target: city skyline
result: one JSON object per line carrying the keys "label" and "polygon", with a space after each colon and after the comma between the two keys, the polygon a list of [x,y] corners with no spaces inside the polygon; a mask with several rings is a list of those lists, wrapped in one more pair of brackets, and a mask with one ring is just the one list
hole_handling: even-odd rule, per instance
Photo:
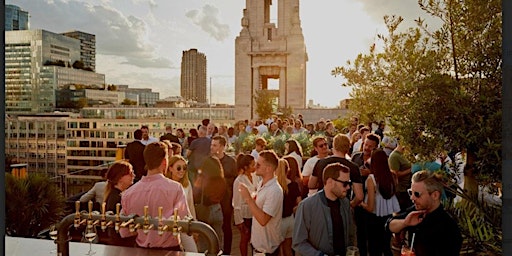
{"label": "city skyline", "polygon": [[[31,29],[43,29],[58,33],[77,30],[96,35],[97,45],[96,72],[105,74],[107,84],[126,84],[134,88],[151,88],[163,98],[170,96],[180,95],[180,63],[182,51],[195,48],[204,53],[208,60],[208,78],[211,78],[213,103],[234,103],[234,40],[241,30],[240,22],[245,6],[245,1],[235,1],[221,0],[213,2],[205,1],[184,2],[151,0],[113,1],[109,0],[73,1],[54,0],[50,1],[9,0],[6,4],[18,5],[21,9],[29,12]],[[419,17],[421,13],[416,1],[401,1],[397,3],[389,3],[383,0],[372,1],[373,5],[362,1],[346,1],[324,0],[321,5],[312,1],[300,1],[301,21],[308,55],[306,101],[313,100],[315,104],[330,107],[338,106],[340,100],[349,97],[350,88],[342,88],[343,78],[329,75],[335,66],[344,66],[347,60],[352,60],[360,53],[366,53],[378,33],[386,33],[382,17],[387,14],[401,15],[405,18],[403,28],[413,26],[413,20]]]}

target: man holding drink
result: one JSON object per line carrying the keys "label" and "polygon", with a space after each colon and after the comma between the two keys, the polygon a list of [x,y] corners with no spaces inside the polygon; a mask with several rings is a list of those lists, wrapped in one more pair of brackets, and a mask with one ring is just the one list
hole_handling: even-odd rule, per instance
{"label": "man holding drink", "polygon": [[399,215],[390,218],[386,224],[386,229],[391,232],[397,233],[403,230],[407,230],[412,253],[406,250],[402,250],[402,255],[414,255],[421,256],[425,255],[432,256],[441,255],[445,256],[458,255],[462,244],[462,236],[457,224],[443,208],[441,205],[441,196],[443,192],[443,185],[440,178],[426,170],[413,174],[411,187],[408,192],[414,205],[405,212]]}

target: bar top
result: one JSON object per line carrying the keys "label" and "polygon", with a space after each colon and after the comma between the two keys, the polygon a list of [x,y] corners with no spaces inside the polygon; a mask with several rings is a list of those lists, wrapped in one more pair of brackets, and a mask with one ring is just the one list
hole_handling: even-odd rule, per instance
{"label": "bar top", "polygon": [[[43,255],[56,255],[57,245],[52,240],[29,238],[15,237],[5,236],[5,255],[16,256],[24,256],[29,255],[34,256]],[[182,252],[161,250],[127,247],[98,244],[92,243],[92,250],[97,253],[94,255],[115,256],[121,255],[126,256],[192,256],[205,255],[200,253]],[[86,255],[89,250],[89,244],[80,242],[70,242],[69,247],[70,255]]]}

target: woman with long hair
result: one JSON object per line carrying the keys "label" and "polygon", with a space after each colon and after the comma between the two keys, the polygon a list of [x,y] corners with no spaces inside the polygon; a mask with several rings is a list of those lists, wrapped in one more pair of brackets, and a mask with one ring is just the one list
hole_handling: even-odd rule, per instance
{"label": "woman with long hair", "polygon": [[[224,178],[224,172],[220,160],[214,156],[207,156],[198,170],[198,175],[194,183],[193,189],[194,201],[197,205],[201,203],[208,208],[209,215],[204,219],[199,219],[202,221],[210,225],[214,229],[218,236],[220,244],[223,245],[223,241],[224,237],[222,228],[223,222],[223,214],[220,203],[227,191],[227,183]],[[198,244],[198,248],[201,253],[206,248],[206,245],[200,235]],[[200,218],[200,213],[196,210],[196,215]]]}
{"label": "woman with long hair", "polygon": [[[167,173],[164,175],[168,178],[181,184],[184,189],[189,211],[194,219],[196,218],[196,214],[194,204],[193,194],[192,187],[188,178],[187,169],[187,163],[185,159],[180,155],[174,155],[169,158],[169,163]],[[192,236],[187,235],[182,233],[181,238],[183,249],[188,252],[197,252],[197,246]]]}
{"label": "woman with long hair", "polygon": [[297,182],[293,181],[288,178],[290,171],[288,161],[294,162],[296,161],[293,157],[289,157],[289,161],[282,158],[278,160],[278,166],[276,172],[277,180],[283,190],[284,195],[283,200],[283,206],[281,228],[281,234],[284,239],[280,246],[281,255],[286,256],[292,256],[292,237],[294,222],[294,218],[293,214],[295,213],[297,207],[301,200],[301,194],[299,189],[299,185]]}
{"label": "woman with long hair", "polygon": [[180,155],[174,155],[169,158],[169,164],[168,170],[165,176],[170,179],[175,181],[181,184],[184,189],[190,213],[195,220],[196,214],[194,206],[193,193],[192,186],[188,178],[187,167],[187,161]]}
{"label": "woman with long hair", "polygon": [[248,245],[251,238],[252,216],[249,206],[243,199],[238,189],[240,183],[245,184],[252,196],[256,194],[258,184],[260,180],[259,176],[255,176],[255,160],[253,156],[249,154],[244,154],[242,153],[238,155],[236,160],[237,164],[238,175],[234,181],[233,186],[233,196],[232,200],[234,220],[235,225],[239,229],[241,237],[239,246],[241,255],[246,256],[248,255]]}
{"label": "woman with long hair", "polygon": [[289,155],[295,158],[296,160],[300,171],[302,170],[303,162],[302,160],[303,154],[301,145],[294,139],[288,139],[285,143],[285,151],[284,155]]}
{"label": "woman with long hair", "polygon": [[354,149],[354,145],[362,136],[360,132],[358,131],[354,131],[351,136],[350,139],[350,145],[349,154],[352,155],[352,153],[360,151],[360,149]]}
{"label": "woman with long hair", "polygon": [[299,169],[297,162],[295,158],[289,155],[288,155],[281,157],[288,162],[289,170],[287,173],[287,177],[290,181],[295,182],[299,185],[299,190],[301,194],[305,192],[307,194],[308,191],[304,191],[302,189],[303,180],[301,172]]}
{"label": "woman with long hair", "polygon": [[400,206],[396,194],[396,180],[389,167],[387,154],[382,149],[377,149],[372,152],[371,157],[371,162],[370,173],[366,181],[367,194],[364,201],[360,204],[365,210],[369,212],[368,221],[368,247],[370,256],[380,256],[383,254],[386,256],[393,256],[390,246],[391,233],[387,232],[382,228],[385,224],[387,219],[392,216],[392,214],[400,211]]}
{"label": "woman with long hair", "polygon": [[105,187],[104,196],[103,198],[106,203],[106,211],[111,211],[116,212],[116,203],[121,203],[121,193],[133,184],[134,179],[135,175],[134,174],[132,165],[128,162],[124,160],[121,160],[114,163],[109,169],[106,175],[107,183]]}
{"label": "woman with long hair", "polygon": [[[106,205],[105,210],[108,211],[116,212],[116,204],[121,203],[121,195],[126,189],[132,185],[134,180],[135,176],[132,165],[127,161],[121,160],[114,163],[108,170],[106,174],[107,183],[106,184],[104,194],[104,201]],[[129,238],[121,238],[119,234],[112,229],[108,229],[107,237],[104,241],[109,244],[113,245],[126,246],[134,246],[136,236]]]}

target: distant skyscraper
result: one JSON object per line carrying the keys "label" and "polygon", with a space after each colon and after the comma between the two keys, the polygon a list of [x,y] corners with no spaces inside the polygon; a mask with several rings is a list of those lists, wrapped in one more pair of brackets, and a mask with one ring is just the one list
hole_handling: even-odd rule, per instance
{"label": "distant skyscraper", "polygon": [[186,100],[194,100],[198,102],[206,103],[207,77],[207,73],[206,58],[205,54],[198,52],[197,49],[191,49],[187,51],[183,51],[181,66],[181,96]]}
{"label": "distant skyscraper", "polygon": [[28,12],[21,10],[21,8],[17,6],[13,5],[5,5],[5,30],[7,31],[18,30],[28,30],[29,28],[29,16]]}
{"label": "distant skyscraper", "polygon": [[95,71],[95,54],[96,56],[95,47],[95,35],[79,31],[72,31],[66,32],[61,34],[63,35],[80,40],[80,53],[81,61],[84,63],[85,67],[89,67],[93,71]]}

